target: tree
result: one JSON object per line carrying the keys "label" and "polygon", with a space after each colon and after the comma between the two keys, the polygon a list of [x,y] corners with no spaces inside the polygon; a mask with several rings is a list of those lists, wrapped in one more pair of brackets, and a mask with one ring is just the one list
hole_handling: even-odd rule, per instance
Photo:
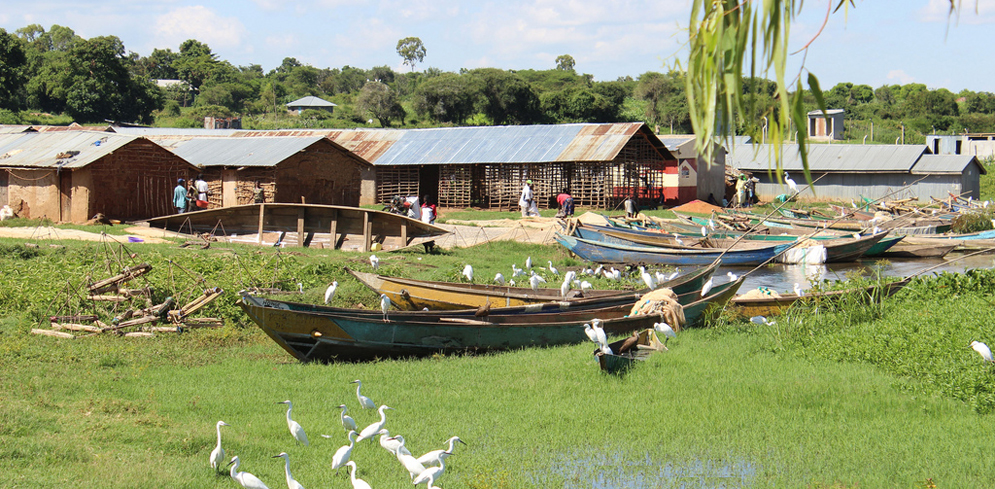
{"label": "tree", "polygon": [[571,55],[565,54],[557,57],[556,60],[556,68],[557,70],[573,72],[575,65],[575,60]]}
{"label": "tree", "polygon": [[27,58],[18,39],[0,27],[0,108],[13,109],[19,109],[21,97],[17,97],[18,92],[23,88],[26,82],[25,70],[27,66]]}
{"label": "tree", "polygon": [[223,69],[222,65],[218,60],[216,54],[212,53],[209,46],[194,39],[190,39],[183,42],[180,46],[178,55],[173,64],[179,78],[189,83],[194,89],[198,89],[206,80]]}
{"label": "tree", "polygon": [[419,37],[408,37],[398,41],[396,48],[397,53],[403,58],[403,64],[408,65],[413,71],[416,62],[422,62],[426,54],[426,50],[423,43]]}
{"label": "tree", "polygon": [[480,97],[478,101],[478,110],[488,117],[492,123],[498,125],[509,124],[529,124],[539,122],[541,118],[540,104],[538,96],[529,84],[516,74],[495,68],[482,68],[468,72],[468,75],[475,78],[480,91]]}
{"label": "tree", "polygon": [[356,113],[368,113],[378,120],[383,127],[391,127],[394,120],[403,121],[406,113],[400,103],[396,92],[384,83],[377,81],[369,81],[362,88],[356,100]]}
{"label": "tree", "polygon": [[123,43],[116,36],[104,36],[76,42],[66,55],[64,62],[55,70],[58,75],[56,82],[61,88],[60,93],[64,95],[64,110],[78,122],[96,122],[108,119],[131,122],[147,122],[152,120],[152,112],[162,108],[161,92],[146,79],[133,79],[127,65]]}
{"label": "tree", "polygon": [[418,113],[426,116],[437,122],[459,124],[463,124],[473,112],[474,104],[478,94],[469,77],[450,73],[445,73],[424,81],[418,88],[415,94],[415,108]]}

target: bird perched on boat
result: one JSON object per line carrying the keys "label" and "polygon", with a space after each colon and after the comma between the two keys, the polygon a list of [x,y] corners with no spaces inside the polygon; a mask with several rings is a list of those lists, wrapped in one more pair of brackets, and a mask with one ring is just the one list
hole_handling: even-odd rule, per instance
{"label": "bird perched on boat", "polygon": [[989,347],[984,343],[976,341],[972,341],[970,344],[970,347],[980,354],[986,362],[995,363],[992,353]]}
{"label": "bird perched on boat", "polygon": [[521,276],[519,275],[524,275],[524,272],[522,268],[517,267],[517,265],[513,264],[512,265],[512,269],[513,273],[512,277]]}
{"label": "bird perched on boat", "polygon": [[289,405],[286,414],[286,418],[289,430],[296,441],[306,446],[310,445],[309,444],[307,436],[301,425],[291,417],[292,405],[290,399],[276,403]]}
{"label": "bird perched on boat", "polygon": [[583,326],[586,336],[593,342],[597,344],[599,342],[597,333],[591,325],[592,324],[585,323]]}
{"label": "bird perched on boat", "polygon": [[674,279],[679,275],[680,271],[679,269],[678,269],[673,272],[667,277],[667,281],[673,280]]}
{"label": "bird perched on boat", "polygon": [[592,288],[592,284],[585,280],[581,282],[580,287],[582,291],[586,291],[591,289]]}
{"label": "bird perched on boat", "polygon": [[673,233],[674,238],[677,245],[682,246],[684,246],[684,242],[682,241],[677,233]]}
{"label": "bird perched on boat", "polygon": [[618,353],[620,354],[628,351],[636,347],[638,343],[639,339],[639,331],[633,331],[632,335],[626,338],[622,344],[619,348]]}
{"label": "bird perched on boat", "polygon": [[709,218],[708,221],[708,225],[710,229],[714,231],[715,229],[715,223],[713,219]]}
{"label": "bird perched on boat", "polygon": [[238,456],[234,456],[229,463],[231,466],[230,473],[230,477],[238,483],[245,489],[269,489],[262,481],[252,474],[247,472],[237,471],[240,466],[240,460]]}
{"label": "bird perched on boat", "polygon": [[357,384],[356,392],[357,398],[361,408],[366,409],[376,409],[376,404],[370,398],[361,394],[362,381],[358,379],[351,382]]}
{"label": "bird perched on boat", "polygon": [[792,193],[797,193],[798,191],[797,186],[794,180],[790,178],[789,174],[786,171],[784,175],[785,179],[785,182],[788,186]]}
{"label": "bird perched on boat", "polygon": [[708,233],[707,227],[703,226],[701,228],[701,233],[702,237],[707,237]]}
{"label": "bird perched on boat", "polygon": [[[336,470],[338,474],[338,469],[345,465],[350,460],[351,452],[354,447],[357,440],[356,437],[357,434],[355,430],[350,430],[347,436],[350,444],[339,447],[333,455],[331,468]],[[327,434],[322,436],[330,438]]]}
{"label": "bird perched on boat", "polygon": [[337,281],[333,281],[326,290],[324,296],[324,304],[328,304],[335,294],[337,289],[338,284]]}
{"label": "bird perched on boat", "polygon": [[669,338],[675,338],[676,334],[671,326],[665,322],[660,322],[658,323],[654,323],[653,327],[656,332],[664,335],[665,337],[664,344],[666,345],[667,341],[669,341]]}
{"label": "bird perched on boat", "polygon": [[351,483],[354,489],[372,489],[368,483],[362,479],[356,479],[356,473],[357,467],[354,461],[350,461],[345,464],[350,467],[350,475]]}
{"label": "bird perched on boat", "polygon": [[302,485],[292,477],[289,464],[289,455],[285,452],[281,452],[280,454],[272,457],[273,458],[283,458],[285,461],[285,475],[287,484],[289,489],[305,489]]}
{"label": "bird perched on boat", "polygon": [[474,315],[479,318],[488,316],[490,312],[491,305],[488,297],[484,305],[479,306]]}
{"label": "bird perched on boat", "polygon": [[566,297],[566,296],[569,292],[572,286],[572,284],[569,280],[565,280],[561,285],[560,289],[561,295],[561,297]]}
{"label": "bird perched on boat", "polygon": [[462,274],[463,276],[467,278],[468,281],[472,283],[473,281],[473,269],[471,265],[467,264],[464,268]]}
{"label": "bird perched on boat", "polygon": [[701,294],[700,295],[701,297],[705,297],[711,289],[713,285],[713,280],[711,276],[704,284],[701,290]]}
{"label": "bird perched on boat", "polygon": [[380,420],[369,425],[362,430],[359,435],[356,441],[362,441],[372,439],[384,426],[386,422],[385,410],[394,409],[382,404],[378,410],[380,416]]}
{"label": "bird perched on boat", "polygon": [[646,271],[644,265],[639,267],[641,277],[644,283],[650,290],[654,290],[656,287],[656,282],[653,276]]}
{"label": "bird perched on boat", "polygon": [[386,322],[388,319],[388,312],[390,308],[391,302],[390,298],[385,294],[381,294],[380,299],[381,299],[380,304],[381,309],[383,314],[383,320]]}
{"label": "bird perched on boat", "polygon": [[399,438],[400,446],[395,454],[397,458],[409,473],[409,475],[412,480],[426,470],[425,467],[414,457],[406,450],[402,451],[401,447],[404,447],[405,441],[403,438]]}
{"label": "bird perched on boat", "polygon": [[804,292],[801,288],[799,284],[797,282],[793,284],[793,290],[795,294],[799,297],[800,297],[804,296]]}
{"label": "bird perched on boat", "polygon": [[668,280],[666,275],[658,271],[654,271],[654,277],[656,281],[658,287]]}
{"label": "bird perched on boat", "polygon": [[499,284],[499,285],[504,286],[506,283],[505,279],[502,273],[498,272],[495,276],[494,281]]}
{"label": "bird perched on boat", "polygon": [[444,458],[438,458],[438,466],[429,467],[424,469],[421,473],[414,477],[412,482],[415,486],[423,483],[427,483],[427,487],[433,487],[435,482],[443,473],[445,469],[445,463]]}
{"label": "bird perched on boat", "polygon": [[525,266],[527,269],[531,269],[532,267],[532,260],[530,256],[526,258]]}
{"label": "bird perched on boat", "polygon": [[433,465],[453,454],[454,447],[456,442],[466,445],[458,436],[454,436],[447,440],[448,445],[448,449],[445,450],[441,449],[431,451],[417,458],[418,462],[426,466]]}
{"label": "bird perched on boat", "polygon": [[734,282],[738,279],[738,275],[732,272],[727,272],[727,277],[729,278],[730,282]]}
{"label": "bird perched on boat", "polygon": [[347,407],[344,403],[338,406],[341,410],[340,418],[342,426],[347,431],[354,430],[358,429],[354,419],[350,416],[346,414],[347,412]]}
{"label": "bird perched on boat", "polygon": [[379,267],[379,258],[375,255],[371,255],[369,259],[371,266],[376,271]]}
{"label": "bird perched on boat", "polygon": [[596,318],[592,320],[592,328],[597,336],[597,342],[600,348],[603,353],[611,355],[613,353],[609,345],[608,345],[606,333],[600,325],[601,320]]}
{"label": "bird perched on boat", "polygon": [[548,270],[554,275],[559,275],[559,274],[558,270],[554,267],[551,261],[548,261]]}
{"label": "bird perched on boat", "polygon": [[211,453],[210,456],[210,466],[217,471],[225,466],[223,465],[225,458],[225,452],[221,444],[221,434],[220,430],[221,426],[231,426],[223,421],[219,421],[216,423],[217,441],[217,445]]}

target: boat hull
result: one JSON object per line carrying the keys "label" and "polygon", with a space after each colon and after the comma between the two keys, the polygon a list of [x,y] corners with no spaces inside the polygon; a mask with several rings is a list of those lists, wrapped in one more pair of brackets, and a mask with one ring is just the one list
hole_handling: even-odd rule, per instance
{"label": "boat hull", "polygon": [[558,234],[555,239],[570,251],[583,259],[597,263],[649,264],[683,266],[712,264],[721,257],[721,263],[726,266],[753,266],[768,262],[791,244],[776,245],[759,248],[738,250],[698,249],[670,250],[661,248],[628,246],[599,242]]}

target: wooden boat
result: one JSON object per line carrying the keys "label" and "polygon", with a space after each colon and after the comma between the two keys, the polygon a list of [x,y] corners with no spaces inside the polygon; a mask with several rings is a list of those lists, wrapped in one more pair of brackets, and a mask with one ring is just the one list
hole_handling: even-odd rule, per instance
{"label": "wooden boat", "polygon": [[[470,284],[428,281],[391,277],[346,269],[355,278],[378,294],[386,294],[397,309],[418,311],[427,308],[432,311],[476,308],[489,303],[491,307],[523,306],[548,302],[569,302],[579,306],[590,302],[612,298],[619,300],[635,300],[646,291],[591,290],[585,291],[574,290],[566,297],[562,297],[559,289],[543,288],[537,289],[481,284]],[[719,264],[709,264],[710,266],[696,268],[658,286],[672,288],[676,294],[680,295],[693,290],[699,290],[717,268]]]}
{"label": "wooden boat", "polygon": [[623,339],[609,344],[612,354],[603,353],[597,348],[594,353],[603,372],[614,375],[623,375],[639,361],[644,361],[653,354],[667,349],[659,339],[654,329],[649,328],[638,333],[638,337],[635,348],[622,353],[616,353],[628,338]]}
{"label": "wooden boat", "polygon": [[[454,321],[448,316],[437,313],[419,320],[400,320],[364,314],[345,314],[323,311],[321,307],[290,303],[243,294],[238,304],[255,323],[280,346],[300,361],[356,360],[389,357],[423,356],[439,353],[475,352],[514,349],[531,346],[549,346],[589,342],[582,326],[590,320],[557,314],[520,316],[521,321],[497,322],[492,316]],[[721,290],[684,307],[686,327],[705,324],[719,314],[742,284],[741,278]],[[608,335],[626,335],[635,330],[647,329],[660,320],[659,316],[636,315],[603,320],[601,324]]]}
{"label": "wooden boat", "polygon": [[703,237],[690,237],[683,235],[665,234],[661,232],[647,231],[583,224],[573,228],[573,235],[580,238],[631,246],[649,246],[678,249],[695,248],[711,248]]}
{"label": "wooden boat", "polygon": [[260,245],[264,232],[296,233],[298,245],[307,246],[315,233],[329,233],[334,248],[339,248],[346,235],[358,235],[363,237],[364,250],[370,251],[374,241],[381,241],[387,237],[400,237],[403,246],[409,245],[414,238],[439,236],[451,232],[443,228],[401,215],[381,211],[353,207],[310,204],[264,203],[218,208],[148,219],[149,226],[190,234],[209,233],[216,235],[248,234],[257,233]]}
{"label": "wooden boat", "polygon": [[721,256],[721,264],[729,266],[738,266],[759,265],[771,259],[791,245],[789,244],[779,244],[750,249],[721,250],[717,249],[669,249],[645,246],[629,246],[589,240],[556,233],[555,240],[570,251],[585,260],[597,263],[610,264],[653,264],[682,266],[711,264]]}
{"label": "wooden boat", "polygon": [[943,241],[935,243],[930,243],[917,240],[914,242],[905,242],[895,245],[880,255],[889,258],[942,258],[960,246],[957,243],[949,244]]}
{"label": "wooden boat", "polygon": [[796,303],[802,301],[816,303],[822,301],[838,299],[846,295],[859,294],[863,299],[879,301],[896,293],[911,282],[911,278],[906,278],[902,280],[885,284],[879,284],[857,289],[838,290],[822,292],[811,292],[801,296],[794,294],[785,294],[778,297],[747,298],[742,296],[732,298],[729,305],[733,310],[747,317],[758,316],[770,316],[779,314]]}

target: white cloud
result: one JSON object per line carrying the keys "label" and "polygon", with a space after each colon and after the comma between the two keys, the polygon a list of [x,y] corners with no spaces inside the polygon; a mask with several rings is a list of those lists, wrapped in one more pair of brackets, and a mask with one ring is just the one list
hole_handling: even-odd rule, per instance
{"label": "white cloud", "polygon": [[240,46],[247,31],[241,21],[235,17],[222,17],[209,8],[202,6],[191,6],[178,8],[156,18],[153,29],[157,44],[161,46],[176,46],[188,39],[195,39],[208,45],[215,51],[219,48],[235,48]]}
{"label": "white cloud", "polygon": [[974,25],[979,25],[995,23],[995,0],[979,0],[963,2],[958,2],[960,9],[958,13],[950,14],[950,0],[929,0],[928,4],[917,11],[918,19],[923,22],[934,23],[949,23],[952,27],[959,24]]}
{"label": "white cloud", "polygon": [[914,76],[909,75],[902,70],[890,70],[887,75],[886,79],[893,81],[897,81],[899,84],[904,85],[914,82],[915,80]]}

